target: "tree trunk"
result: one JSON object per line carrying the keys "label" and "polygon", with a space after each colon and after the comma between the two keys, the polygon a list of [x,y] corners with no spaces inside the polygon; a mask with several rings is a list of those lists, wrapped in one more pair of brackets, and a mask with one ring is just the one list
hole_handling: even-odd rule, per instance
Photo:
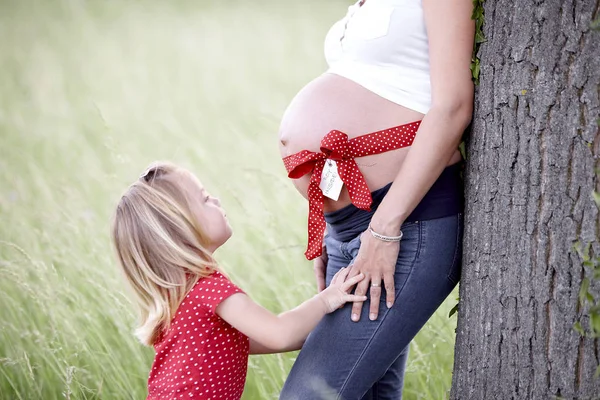
{"label": "tree trunk", "polygon": [[591,243],[596,255],[600,254],[598,209],[592,199],[592,191],[598,188],[599,180],[594,170],[600,166],[600,134],[597,122],[600,112],[600,32],[590,29],[591,21],[599,15],[600,0],[486,0],[484,32],[487,40],[480,48],[481,70],[472,129],[467,149],[466,194],[467,198],[464,258],[452,394],[452,399],[600,399],[600,378],[592,377],[600,361],[600,344],[597,339],[579,336],[572,326],[588,309],[578,301],[579,288],[586,273],[573,247],[576,242]]}

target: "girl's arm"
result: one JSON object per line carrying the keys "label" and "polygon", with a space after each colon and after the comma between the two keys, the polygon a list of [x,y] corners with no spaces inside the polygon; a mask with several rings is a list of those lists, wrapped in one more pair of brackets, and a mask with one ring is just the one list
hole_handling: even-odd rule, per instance
{"label": "girl's arm", "polygon": [[[473,7],[472,0],[423,0],[424,17],[429,41],[430,71],[432,102],[430,110],[423,119],[413,143],[389,191],[372,217],[371,226],[375,232],[388,236],[397,236],[404,221],[422,199],[446,166],[457,149],[463,133],[471,120],[474,88],[472,84],[470,66],[474,37],[474,22],[471,18]],[[362,235],[361,246],[351,274],[361,271],[366,277],[357,287],[355,293],[361,295],[370,290],[370,320],[378,317],[378,306],[383,285],[386,290],[386,303],[390,308],[395,300],[394,285],[394,271],[399,250],[398,242],[386,243],[374,238],[367,232]],[[362,303],[354,303],[351,319],[356,321],[360,318]],[[371,281],[382,285],[369,288]]]}
{"label": "girl's arm", "polygon": [[236,329],[250,338],[250,354],[261,354],[291,351],[300,349],[305,339],[325,314],[335,311],[347,302],[361,302],[366,300],[366,296],[353,295],[349,293],[356,283],[363,279],[362,273],[346,281],[348,274],[348,269],[342,268],[334,277],[329,287],[292,310],[276,315],[257,304],[246,295],[241,293],[232,295],[221,302],[215,310],[218,315]]}

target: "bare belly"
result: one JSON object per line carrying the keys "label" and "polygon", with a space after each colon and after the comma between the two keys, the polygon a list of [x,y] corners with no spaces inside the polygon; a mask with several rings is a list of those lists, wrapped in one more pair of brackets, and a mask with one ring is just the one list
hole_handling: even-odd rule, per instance
{"label": "bare belly", "polygon": [[[319,152],[321,139],[330,131],[336,129],[345,133],[351,138],[392,127],[420,120],[424,115],[384,99],[361,86],[343,77],[326,73],[317,78],[304,87],[294,98],[284,114],[279,132],[280,148],[282,158],[303,150]],[[355,159],[371,191],[378,189],[394,180],[410,148],[404,148]],[[344,187],[338,201],[325,198],[325,211],[333,211],[344,207],[351,203],[348,193]],[[307,175],[299,179],[294,180],[294,184],[300,193],[306,198],[310,177]],[[448,164],[460,161],[460,155],[457,151]]]}

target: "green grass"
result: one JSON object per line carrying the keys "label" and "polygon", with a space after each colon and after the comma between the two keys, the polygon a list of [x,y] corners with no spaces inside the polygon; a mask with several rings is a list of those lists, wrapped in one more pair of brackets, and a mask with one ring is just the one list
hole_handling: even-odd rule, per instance
{"label": "green grass", "polygon": [[[0,399],[142,399],[153,351],[138,344],[131,333],[136,319],[109,245],[109,219],[118,196],[152,159],[168,159],[193,169],[209,189],[220,196],[234,228],[234,237],[217,255],[226,270],[254,299],[275,312],[291,308],[315,293],[310,263],[303,259],[306,205],[286,177],[277,149],[278,122],[287,104],[302,86],[323,72],[322,41],[328,26],[346,11],[347,1],[249,1],[17,0],[0,0],[0,353]],[[452,296],[413,342],[405,389],[405,399],[444,399],[450,387],[455,321],[446,317],[455,300]],[[245,399],[275,399],[296,355],[252,356]]]}

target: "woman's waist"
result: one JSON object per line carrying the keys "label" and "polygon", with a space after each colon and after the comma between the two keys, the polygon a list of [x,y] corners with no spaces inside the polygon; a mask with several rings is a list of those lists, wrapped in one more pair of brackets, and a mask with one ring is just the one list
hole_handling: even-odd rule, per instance
{"label": "woman's waist", "polygon": [[[458,162],[446,167],[427,193],[405,221],[405,223],[440,218],[464,212],[464,201],[462,172],[462,163]],[[391,187],[391,182],[376,190],[371,191],[372,201],[371,209],[367,211],[358,208],[351,203],[334,211],[325,211],[325,217],[328,234],[340,241],[348,241],[367,229],[373,215]]]}
{"label": "woman's waist", "polygon": [[[408,148],[401,148],[383,153],[362,157],[358,157],[354,159],[368,187],[371,192],[381,188],[390,182],[394,180],[407,154]],[[331,212],[346,207],[352,203],[346,186],[344,184],[337,200],[333,200],[324,196],[324,212]],[[306,198],[308,198],[308,189],[312,175],[312,172],[297,179],[293,179],[293,183],[297,190]]]}
{"label": "woman's waist", "polygon": [[[364,157],[359,157],[354,159],[361,173],[364,178],[369,191],[373,192],[383,188],[391,182],[393,182],[398,174],[411,147],[406,147]],[[344,185],[337,200],[333,200],[324,196],[324,213],[333,212],[346,207],[352,204],[346,185]],[[308,198],[308,189],[312,175],[310,172],[298,179],[293,179],[293,184],[303,197]],[[458,149],[449,162],[447,168],[460,162],[462,158]]]}

